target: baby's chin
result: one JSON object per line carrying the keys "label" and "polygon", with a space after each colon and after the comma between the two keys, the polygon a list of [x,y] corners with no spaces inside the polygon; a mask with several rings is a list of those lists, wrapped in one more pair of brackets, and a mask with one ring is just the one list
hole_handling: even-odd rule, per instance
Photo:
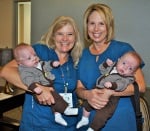
{"label": "baby's chin", "polygon": [[119,74],[124,76],[125,75],[123,71],[118,71]]}
{"label": "baby's chin", "polygon": [[32,67],[37,67],[38,65],[38,63],[36,63],[31,66]]}
{"label": "baby's chin", "polygon": [[39,64],[34,64],[33,68],[34,67],[37,67],[38,65]]}
{"label": "baby's chin", "polygon": [[119,73],[120,75],[125,76],[132,76],[134,75],[130,74]]}

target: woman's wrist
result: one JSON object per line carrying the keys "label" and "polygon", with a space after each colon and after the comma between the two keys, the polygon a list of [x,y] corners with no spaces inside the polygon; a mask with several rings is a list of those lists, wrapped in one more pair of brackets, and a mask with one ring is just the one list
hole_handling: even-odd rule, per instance
{"label": "woman's wrist", "polygon": [[28,88],[28,90],[33,91],[31,92],[37,95],[39,95],[43,92],[41,88],[42,87],[39,87],[35,84],[37,83],[32,83]]}
{"label": "woman's wrist", "polygon": [[105,91],[105,95],[106,93],[110,98],[110,96],[114,96],[114,92],[116,91],[110,89],[106,89]]}
{"label": "woman's wrist", "polygon": [[87,98],[87,92],[89,91],[84,88],[78,88],[77,87],[76,92],[79,98],[86,100]]}
{"label": "woman's wrist", "polygon": [[83,91],[83,99],[87,100],[88,98],[88,93],[89,91],[85,89]]}

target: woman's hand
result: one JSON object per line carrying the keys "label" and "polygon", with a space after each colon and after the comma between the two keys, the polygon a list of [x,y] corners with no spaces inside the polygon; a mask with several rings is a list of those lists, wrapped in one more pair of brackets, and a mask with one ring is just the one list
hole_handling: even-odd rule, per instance
{"label": "woman's hand", "polygon": [[96,109],[100,109],[104,107],[108,102],[110,97],[113,93],[114,91],[109,89],[103,88],[105,89],[96,89],[88,90],[87,93],[86,97],[88,102],[92,107]]}
{"label": "woman's hand", "polygon": [[41,88],[42,92],[42,93],[35,95],[36,98],[39,103],[45,105],[50,105],[55,103],[54,99],[51,93],[51,92],[55,90],[51,87],[48,87],[37,84],[36,84],[38,88]]}
{"label": "woman's hand", "polygon": [[102,108],[108,103],[110,96],[114,95],[114,91],[106,88],[102,89],[98,89],[96,88],[89,90],[86,89],[83,85],[80,80],[78,80],[76,92],[79,98],[81,98],[88,101],[88,102],[92,107],[96,109],[100,109]]}

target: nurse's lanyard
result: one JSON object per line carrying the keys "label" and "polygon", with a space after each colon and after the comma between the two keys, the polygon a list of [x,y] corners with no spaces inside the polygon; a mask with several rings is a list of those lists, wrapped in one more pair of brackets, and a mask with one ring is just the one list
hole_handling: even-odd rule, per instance
{"label": "nurse's lanyard", "polygon": [[67,81],[69,80],[67,79],[69,76],[69,71],[70,73],[69,69],[68,64],[67,62],[66,73],[67,71],[66,76],[66,81],[65,78],[64,71],[63,70],[61,66],[60,65],[61,77],[62,78],[64,85],[64,93],[67,93],[68,89],[68,85],[69,85]]}
{"label": "nurse's lanyard", "polygon": [[67,82],[70,75],[70,71],[69,68],[68,63],[67,61],[66,74],[66,80],[65,77],[64,72],[62,67],[60,65],[61,77],[63,79],[64,87],[64,93],[59,93],[63,98],[69,105],[71,107],[73,107],[72,94],[73,93],[68,93],[67,94],[68,90],[69,83]]}

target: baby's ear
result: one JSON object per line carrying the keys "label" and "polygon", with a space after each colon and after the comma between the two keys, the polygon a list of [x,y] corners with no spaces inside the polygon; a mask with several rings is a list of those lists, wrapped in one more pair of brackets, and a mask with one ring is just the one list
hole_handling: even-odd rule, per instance
{"label": "baby's ear", "polygon": [[17,64],[20,65],[21,65],[21,62],[18,60],[16,60]]}
{"label": "baby's ear", "polygon": [[18,63],[18,65],[23,65],[20,63]]}

